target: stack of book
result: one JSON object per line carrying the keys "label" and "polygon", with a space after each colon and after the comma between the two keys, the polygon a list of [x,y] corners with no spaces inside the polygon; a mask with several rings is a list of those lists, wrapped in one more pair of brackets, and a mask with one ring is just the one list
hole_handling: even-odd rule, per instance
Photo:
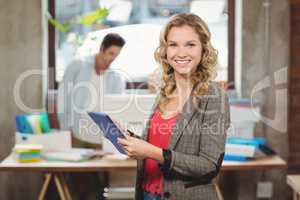
{"label": "stack of book", "polygon": [[18,144],[20,145],[15,145],[14,149],[13,149],[15,157],[16,160],[21,163],[39,162],[42,160],[41,156],[42,146],[40,145],[30,144]]}
{"label": "stack of book", "polygon": [[267,155],[271,155],[275,152],[267,146],[266,141],[264,138],[258,137],[250,139],[244,138],[229,137],[226,142],[225,151],[225,155],[224,160],[239,161],[246,161],[252,159],[259,158]]}

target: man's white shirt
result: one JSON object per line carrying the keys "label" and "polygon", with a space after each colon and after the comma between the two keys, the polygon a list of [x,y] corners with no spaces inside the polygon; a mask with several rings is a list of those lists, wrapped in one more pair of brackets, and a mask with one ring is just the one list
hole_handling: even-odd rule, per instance
{"label": "man's white shirt", "polygon": [[98,75],[95,70],[95,56],[92,56],[74,60],[66,69],[63,80],[59,84],[57,105],[58,113],[58,117],[61,129],[71,129],[75,137],[84,141],[94,143],[101,143],[102,135],[98,127],[97,128],[87,114],[87,111],[100,112],[102,107],[104,96],[106,94],[122,94],[125,90],[125,81],[119,72],[114,69],[108,69],[102,74]]}

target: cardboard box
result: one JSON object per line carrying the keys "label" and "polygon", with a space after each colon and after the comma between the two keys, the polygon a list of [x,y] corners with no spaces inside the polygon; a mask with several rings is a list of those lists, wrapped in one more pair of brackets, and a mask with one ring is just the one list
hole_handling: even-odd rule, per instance
{"label": "cardboard box", "polygon": [[43,151],[63,150],[70,149],[71,149],[72,145],[71,144],[71,135],[70,131],[65,131],[55,130],[45,134],[23,134],[18,132],[17,131],[15,135],[16,137],[16,144],[39,144],[43,146]]}

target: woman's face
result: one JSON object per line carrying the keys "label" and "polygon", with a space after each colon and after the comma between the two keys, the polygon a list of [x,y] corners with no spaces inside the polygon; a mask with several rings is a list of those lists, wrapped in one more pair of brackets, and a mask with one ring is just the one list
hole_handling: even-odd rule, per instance
{"label": "woman's face", "polygon": [[202,54],[202,45],[199,37],[197,33],[190,26],[184,25],[185,26],[171,28],[167,37],[167,60],[170,65],[174,70],[175,74],[184,75],[191,75],[196,69],[201,60]]}

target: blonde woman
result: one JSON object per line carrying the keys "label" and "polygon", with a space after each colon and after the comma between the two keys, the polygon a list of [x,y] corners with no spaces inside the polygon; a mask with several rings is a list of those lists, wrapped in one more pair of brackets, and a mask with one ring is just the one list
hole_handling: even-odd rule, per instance
{"label": "blonde woman", "polygon": [[126,150],[129,156],[138,160],[136,188],[136,200],[164,199],[181,200],[218,200],[215,184],[215,179],[218,174],[223,160],[226,136],[226,131],[230,123],[227,97],[220,87],[212,81],[216,75],[217,51],[211,46],[211,36],[207,26],[201,18],[193,14],[183,13],[172,17],[161,32],[160,44],[155,53],[155,57],[163,70],[163,84],[160,90],[160,94],[154,106],[152,115],[141,139],[129,136],[125,139],[117,140]]}

